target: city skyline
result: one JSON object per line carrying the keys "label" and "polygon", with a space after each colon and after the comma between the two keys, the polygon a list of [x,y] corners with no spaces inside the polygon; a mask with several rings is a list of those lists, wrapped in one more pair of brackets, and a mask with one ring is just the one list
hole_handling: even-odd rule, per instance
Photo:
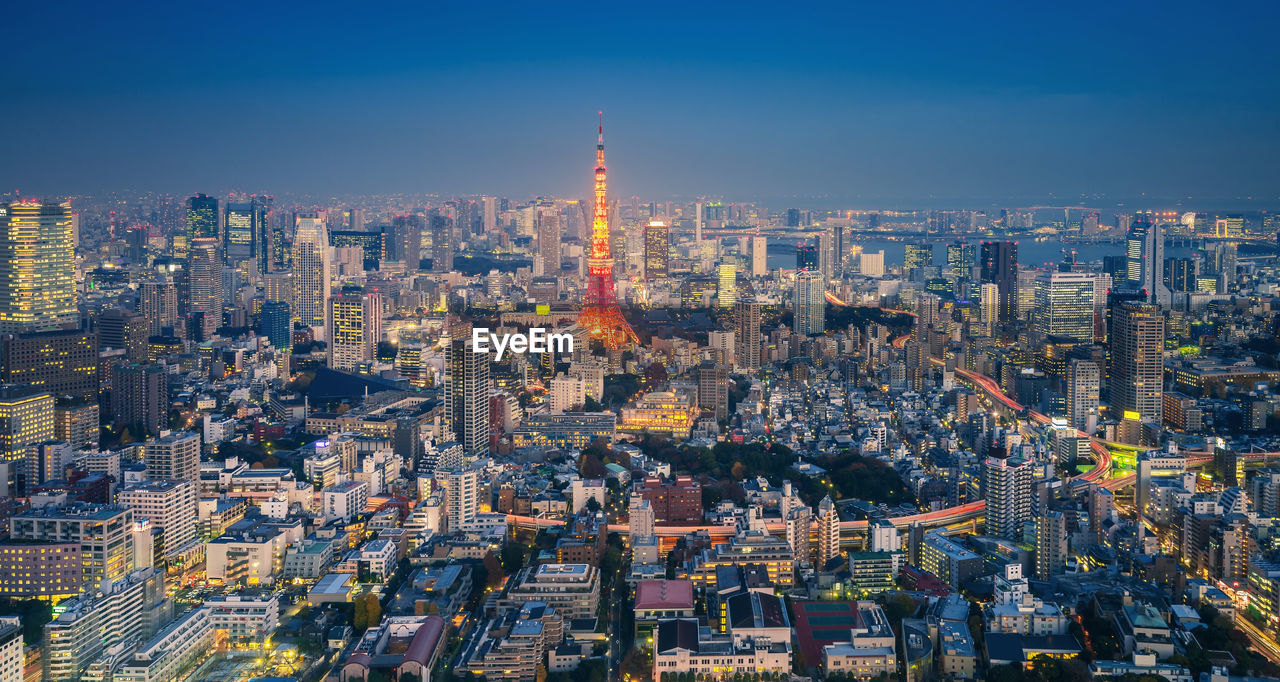
{"label": "city skyline", "polygon": [[[13,140],[0,171],[0,188],[37,195],[134,189],[186,194],[231,186],[267,193],[422,192],[469,194],[588,196],[579,149],[598,109],[610,119],[615,197],[726,196],[772,204],[927,207],[1000,204],[1176,204],[1197,208],[1247,208],[1276,200],[1279,135],[1269,114],[1280,99],[1272,74],[1280,52],[1263,30],[1276,8],[1259,4],[1219,8],[1163,6],[1160,14],[1086,6],[1074,11],[1019,7],[981,16],[936,4],[909,15],[885,7],[817,8],[785,16],[707,6],[639,15],[502,7],[484,17],[459,8],[414,8],[345,17],[345,42],[331,39],[326,16],[265,7],[250,23],[231,14],[160,14],[127,8],[17,8],[3,52],[13,95],[24,104],[0,112],[0,125],[27,132]],[[1159,49],[1140,35],[1185,36],[1193,49]]]}

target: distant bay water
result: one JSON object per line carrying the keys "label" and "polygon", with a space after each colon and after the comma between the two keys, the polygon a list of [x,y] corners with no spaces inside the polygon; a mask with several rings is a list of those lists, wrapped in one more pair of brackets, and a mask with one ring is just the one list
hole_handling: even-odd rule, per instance
{"label": "distant bay water", "polygon": [[[1054,240],[1038,241],[1023,238],[1018,240],[1018,264],[1039,266],[1061,262],[1063,258],[1063,244]],[[853,244],[860,245],[865,252],[885,251],[885,267],[896,265],[901,266],[903,262],[905,247],[908,242],[887,240],[854,240]],[[1124,246],[1121,242],[1101,244],[1070,244],[1065,247],[1076,251],[1076,260],[1080,262],[1100,261],[1105,256],[1123,255]],[[786,243],[768,244],[767,262],[770,270],[795,268],[795,240]],[[934,265],[944,265],[946,261],[946,246],[953,240],[940,240],[934,244]],[[1194,250],[1187,248],[1166,247],[1165,257],[1185,257]],[[973,240],[976,244],[982,240]]]}

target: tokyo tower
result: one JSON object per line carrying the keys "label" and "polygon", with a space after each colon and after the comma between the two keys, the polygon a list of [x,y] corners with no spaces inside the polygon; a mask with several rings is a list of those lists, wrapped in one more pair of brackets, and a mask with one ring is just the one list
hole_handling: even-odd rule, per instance
{"label": "tokyo tower", "polygon": [[617,303],[610,244],[602,120],[601,111],[596,154],[597,160],[595,171],[595,200],[591,239],[591,249],[588,261],[589,276],[583,304],[577,322],[588,331],[591,336],[601,340],[606,348],[616,350],[632,344],[638,345],[638,338],[622,314]]}

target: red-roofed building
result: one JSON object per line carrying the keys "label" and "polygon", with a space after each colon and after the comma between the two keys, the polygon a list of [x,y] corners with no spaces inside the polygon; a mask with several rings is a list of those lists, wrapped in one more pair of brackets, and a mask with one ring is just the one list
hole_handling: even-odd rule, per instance
{"label": "red-roofed building", "polygon": [[675,580],[657,579],[655,580],[642,580],[637,583],[634,602],[636,630],[637,637],[647,639],[659,620],[673,618],[694,618],[694,606],[693,583],[688,580]]}
{"label": "red-roofed building", "polygon": [[927,593],[931,596],[944,597],[952,592],[951,586],[931,573],[910,565],[904,565],[899,574],[905,589]]}

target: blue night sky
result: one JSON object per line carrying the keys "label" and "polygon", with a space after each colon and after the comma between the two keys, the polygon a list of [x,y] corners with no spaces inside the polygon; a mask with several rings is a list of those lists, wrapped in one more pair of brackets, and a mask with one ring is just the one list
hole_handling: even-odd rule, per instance
{"label": "blue night sky", "polygon": [[38,3],[8,3],[0,59],[6,95],[0,109],[0,191],[60,194],[128,190],[341,194],[375,192],[584,196],[589,189],[596,109],[604,109],[612,194],[659,199],[705,195],[789,205],[980,207],[1024,203],[1157,204],[1266,206],[1280,198],[1280,4],[1272,2],[850,3],[782,7],[785,3],[353,3]]}

